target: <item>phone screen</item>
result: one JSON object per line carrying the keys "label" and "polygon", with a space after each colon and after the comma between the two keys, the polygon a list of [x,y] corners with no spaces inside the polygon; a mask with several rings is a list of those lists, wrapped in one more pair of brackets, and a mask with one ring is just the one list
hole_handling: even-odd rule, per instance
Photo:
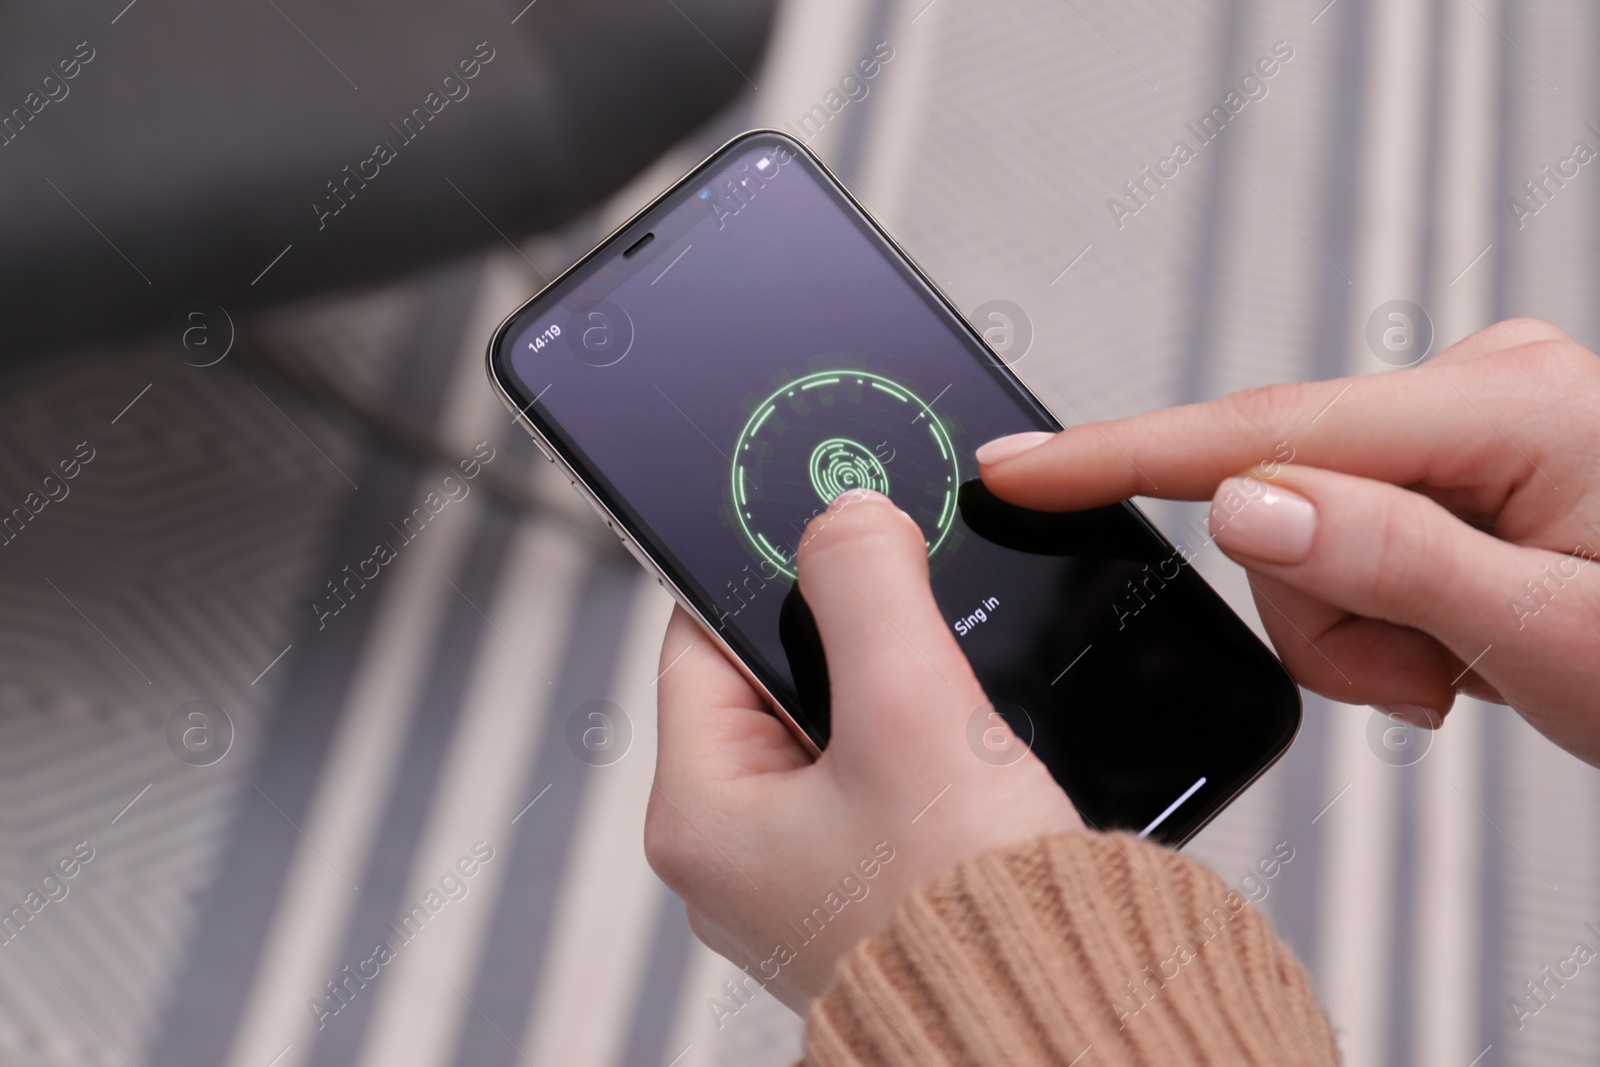
{"label": "phone screen", "polygon": [[1056,516],[1002,504],[978,483],[974,449],[995,436],[1060,426],[802,147],[780,134],[755,134],[731,144],[508,321],[492,344],[491,367],[508,395],[820,749],[828,737],[828,683],[814,626],[794,581],[794,554],[808,522],[845,490],[862,486],[884,493],[919,523],[927,541],[934,596],[991,702],[973,711],[967,734],[976,758],[1006,763],[1034,750],[1091,824],[1184,841],[1287,748],[1299,723],[1299,694],[1275,659],[1167,542],[1128,504]]}

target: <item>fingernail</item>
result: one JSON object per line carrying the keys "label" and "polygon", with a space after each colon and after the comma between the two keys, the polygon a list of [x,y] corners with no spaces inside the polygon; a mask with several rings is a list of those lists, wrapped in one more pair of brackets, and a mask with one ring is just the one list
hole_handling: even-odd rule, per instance
{"label": "fingernail", "polygon": [[1036,447],[1053,438],[1055,434],[1035,431],[1015,434],[991,440],[977,449],[975,455],[980,465],[991,465],[1013,457]]}
{"label": "fingernail", "polygon": [[1410,725],[1426,729],[1435,729],[1443,721],[1438,712],[1419,705],[1404,703],[1372,704],[1376,710]]}
{"label": "fingernail", "polygon": [[1305,497],[1256,478],[1229,478],[1222,482],[1214,496],[1210,523],[1212,532],[1219,546],[1231,554],[1244,556],[1267,563],[1292,564],[1303,562],[1310,554],[1317,528],[1317,514],[1314,505]]}

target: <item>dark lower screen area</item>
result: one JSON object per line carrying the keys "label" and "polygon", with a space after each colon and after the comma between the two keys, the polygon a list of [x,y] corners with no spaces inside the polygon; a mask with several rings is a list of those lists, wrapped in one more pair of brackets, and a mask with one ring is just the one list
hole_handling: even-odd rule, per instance
{"label": "dark lower screen area", "polygon": [[[960,520],[982,542],[1008,596],[993,612],[1005,628],[974,627],[963,646],[992,705],[1019,741],[1042,760],[1091,826],[1149,832],[1156,839],[1179,841],[1189,836],[1290,742],[1300,717],[1297,691],[1276,660],[1171,546],[1158,537],[1125,505],[1057,515],[1031,511],[1001,502],[975,480],[960,490]],[[797,586],[786,596],[779,631],[800,702],[825,742],[829,726],[829,689],[820,640]],[[983,759],[984,739],[975,734],[972,746]],[[995,760],[1017,758],[997,749]]]}

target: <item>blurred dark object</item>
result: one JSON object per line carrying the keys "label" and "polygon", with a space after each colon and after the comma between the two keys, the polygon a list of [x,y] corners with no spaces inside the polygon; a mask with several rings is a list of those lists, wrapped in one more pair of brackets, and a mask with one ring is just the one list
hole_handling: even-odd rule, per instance
{"label": "blurred dark object", "polygon": [[255,0],[219,5],[192,0],[108,4],[8,5],[0,14],[0,205],[0,305],[6,314],[0,359],[166,326],[182,306],[212,303],[232,309],[393,276],[443,256],[548,229],[601,200],[744,89],[766,44],[772,0],[520,0],[477,0],[448,4]]}

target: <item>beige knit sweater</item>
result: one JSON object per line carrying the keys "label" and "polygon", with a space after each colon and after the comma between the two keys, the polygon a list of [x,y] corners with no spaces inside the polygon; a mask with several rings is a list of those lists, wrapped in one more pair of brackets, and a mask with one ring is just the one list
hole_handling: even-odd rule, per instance
{"label": "beige knit sweater", "polygon": [[887,929],[856,947],[840,964],[833,984],[811,1009],[806,1036],[806,1063],[820,1067],[851,1065],[1152,1065],[1207,1064],[1332,1066],[1339,1060],[1335,1039],[1302,965],[1257,910],[1200,863],[1129,835],[1078,835],[1041,839],[985,855],[920,888],[897,911]]}

